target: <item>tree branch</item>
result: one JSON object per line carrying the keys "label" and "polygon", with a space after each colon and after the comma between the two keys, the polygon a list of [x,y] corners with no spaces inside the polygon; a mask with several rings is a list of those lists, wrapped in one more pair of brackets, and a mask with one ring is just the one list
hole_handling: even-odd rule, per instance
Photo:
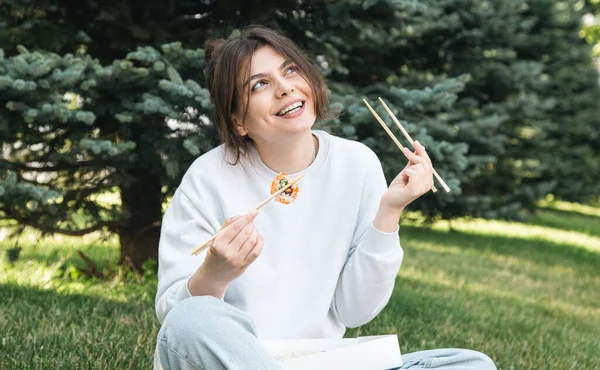
{"label": "tree branch", "polygon": [[53,234],[61,234],[69,236],[83,236],[93,232],[101,230],[106,227],[110,231],[115,231],[119,229],[122,225],[116,222],[102,222],[88,228],[79,230],[69,230],[58,228],[41,228],[37,226],[32,222],[26,222],[27,225],[41,230]]}
{"label": "tree branch", "polygon": [[68,170],[75,170],[84,167],[112,167],[107,162],[98,160],[94,160],[82,161],[74,163],[58,163],[53,166],[45,167],[36,167],[30,166],[26,164],[16,162],[12,162],[7,160],[1,159],[0,163],[9,165],[9,169],[13,169],[25,171],[40,172],[52,172]]}
{"label": "tree branch", "polygon": [[[78,230],[73,230],[63,229],[59,227],[52,227],[45,225],[41,225],[33,219],[23,217],[10,209],[4,208],[2,210],[5,212],[7,220],[15,220],[20,226],[25,225],[41,231],[44,233],[55,234],[61,234],[71,236],[83,236],[93,232],[101,230],[105,228],[112,232],[117,232],[123,225],[118,222],[112,221],[104,221],[87,228]],[[39,220],[39,217],[34,219]]]}
{"label": "tree branch", "polygon": [[76,250],[77,254],[83,259],[88,266],[89,270],[89,274],[95,277],[102,279],[104,278],[104,274],[99,270],[94,262],[80,250]]}
{"label": "tree branch", "polygon": [[111,178],[117,174],[117,172],[112,172],[107,175],[96,180],[94,184],[84,187],[76,189],[70,190],[66,196],[65,194],[65,201],[76,200],[78,204],[83,201],[90,195],[94,193],[98,193],[102,190],[111,189],[114,186],[111,184],[103,185],[103,183]]}

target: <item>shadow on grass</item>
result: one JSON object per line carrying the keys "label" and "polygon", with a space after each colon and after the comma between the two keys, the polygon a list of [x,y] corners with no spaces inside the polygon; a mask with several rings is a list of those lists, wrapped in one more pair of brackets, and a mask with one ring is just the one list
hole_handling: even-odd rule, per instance
{"label": "shadow on grass", "polygon": [[361,335],[398,334],[402,353],[408,353],[423,350],[449,347],[474,349],[488,354],[495,362],[499,369],[566,369],[576,362],[580,368],[598,368],[600,361],[596,354],[600,349],[600,344],[596,341],[600,326],[600,319],[591,315],[578,315],[565,312],[538,301],[510,294],[510,286],[504,291],[470,291],[467,287],[449,286],[429,281],[399,277],[389,304],[376,319],[361,328],[348,331],[347,338]]}
{"label": "shadow on grass", "polygon": [[600,217],[592,215],[580,213],[575,211],[553,209],[551,208],[540,208],[535,216],[528,218],[525,223],[529,225],[533,225],[546,227],[550,227],[567,231],[574,231],[584,233],[592,236],[596,236],[600,237]]}
{"label": "shadow on grass", "polygon": [[[101,269],[117,262],[119,256],[117,251],[109,250],[106,246],[99,244],[74,246],[70,249],[58,249],[51,246],[47,247],[43,244],[39,244],[33,246],[29,245],[24,247],[19,256],[19,260],[24,261],[32,261],[47,267],[55,264],[59,262],[67,263],[69,262],[81,267],[87,267],[85,262],[79,257],[76,251],[80,250],[95,263]],[[5,244],[0,244],[0,251],[2,254],[1,258],[6,258],[7,251],[10,247]]]}
{"label": "shadow on grass", "polygon": [[600,274],[600,253],[577,245],[559,243],[538,239],[523,239],[516,237],[507,236],[474,234],[458,231],[443,231],[426,228],[410,226],[402,226],[401,233],[402,240],[410,245],[411,240],[436,243],[442,245],[450,245],[465,250],[474,250],[482,252],[489,251],[497,254],[513,256],[539,263],[543,263],[554,266],[571,263],[579,268],[583,267],[594,275]]}
{"label": "shadow on grass", "polygon": [[562,214],[567,217],[571,217],[573,216],[577,217],[580,216],[589,217],[596,220],[596,221],[600,220],[600,215],[593,214],[593,212],[588,213],[583,211],[579,211],[575,209],[563,209],[557,208],[551,205],[550,206],[544,205],[543,206],[539,206],[538,209],[552,211],[560,212]]}
{"label": "shadow on grass", "polygon": [[[93,307],[93,313],[102,317],[110,318],[116,310],[121,313],[134,312],[142,306],[147,306],[149,302],[136,301],[128,302],[124,302],[106,298],[78,293],[61,293],[51,289],[40,289],[35,287],[25,286],[9,283],[0,283],[0,306],[10,310],[12,306],[19,306],[25,304],[32,306],[37,306],[48,309],[50,305],[59,305],[67,311],[71,309],[77,311],[87,307]],[[77,320],[84,320],[85,318],[80,315],[76,315]]]}
{"label": "shadow on grass", "polygon": [[0,326],[4,340],[0,347],[0,368],[131,368],[150,368],[158,326],[152,303],[139,301],[122,302],[100,297],[82,294],[60,293],[53,290],[47,290],[10,284],[0,284]]}

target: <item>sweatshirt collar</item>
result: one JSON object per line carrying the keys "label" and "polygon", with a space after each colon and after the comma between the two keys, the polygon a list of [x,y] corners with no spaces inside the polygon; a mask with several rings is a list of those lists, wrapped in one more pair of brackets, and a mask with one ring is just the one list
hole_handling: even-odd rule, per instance
{"label": "sweatshirt collar", "polygon": [[[323,166],[328,156],[330,145],[330,136],[327,132],[320,130],[313,130],[312,132],[319,142],[319,148],[315,160],[306,168],[298,172],[290,174],[285,174],[291,179],[295,178],[304,172],[305,177],[313,178]],[[248,153],[249,164],[256,172],[259,177],[269,182],[270,182],[279,174],[266,166],[260,157],[256,148],[252,145]]]}

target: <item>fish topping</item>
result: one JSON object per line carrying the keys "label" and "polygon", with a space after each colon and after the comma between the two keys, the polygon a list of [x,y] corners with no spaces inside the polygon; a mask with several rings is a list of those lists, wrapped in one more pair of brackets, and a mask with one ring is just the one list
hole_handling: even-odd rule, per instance
{"label": "fish topping", "polygon": [[[299,189],[297,184],[295,184],[289,188],[285,190],[274,199],[278,202],[285,204],[290,204],[296,199]],[[270,193],[273,194],[288,185],[290,181],[285,174],[279,173],[276,178],[272,181]]]}

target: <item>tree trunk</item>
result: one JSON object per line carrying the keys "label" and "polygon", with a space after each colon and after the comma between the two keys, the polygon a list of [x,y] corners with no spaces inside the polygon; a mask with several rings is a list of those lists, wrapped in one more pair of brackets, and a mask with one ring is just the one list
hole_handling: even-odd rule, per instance
{"label": "tree trunk", "polygon": [[120,263],[140,270],[143,263],[149,259],[158,260],[158,245],[160,233],[160,226],[162,217],[161,194],[161,188],[159,177],[147,171],[138,170],[134,173],[128,173],[136,179],[126,188],[121,188],[122,209],[130,215],[126,225],[118,231],[120,242]]}

